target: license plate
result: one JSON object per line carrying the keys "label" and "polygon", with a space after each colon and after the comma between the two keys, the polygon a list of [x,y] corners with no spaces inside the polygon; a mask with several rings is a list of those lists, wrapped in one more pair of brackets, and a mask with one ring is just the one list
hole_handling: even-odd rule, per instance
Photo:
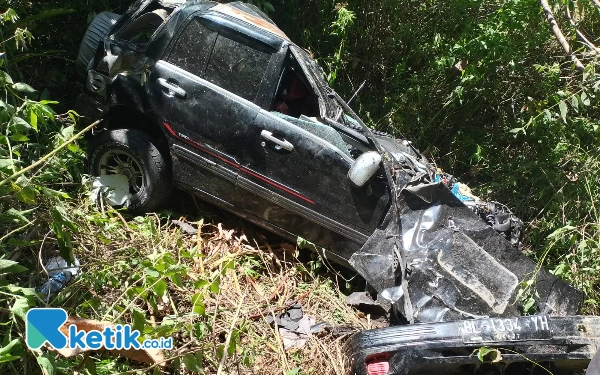
{"label": "license plate", "polygon": [[521,341],[551,339],[552,337],[549,325],[548,317],[544,315],[535,315],[533,316],[506,318],[494,318],[467,320],[461,321],[459,329],[465,343],[474,343],[494,341]]}

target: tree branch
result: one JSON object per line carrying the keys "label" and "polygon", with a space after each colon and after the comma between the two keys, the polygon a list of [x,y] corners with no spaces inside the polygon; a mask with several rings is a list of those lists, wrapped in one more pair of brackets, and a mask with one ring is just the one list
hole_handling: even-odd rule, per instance
{"label": "tree branch", "polygon": [[578,38],[591,50],[595,53],[598,54],[600,51],[597,46],[594,45],[579,29],[576,23],[573,19],[570,11],[568,6],[567,4],[566,11],[566,16],[569,21],[571,25],[574,29]]}
{"label": "tree branch", "polygon": [[582,71],[586,68],[581,61],[573,54],[569,44],[564,35],[559,27],[552,11],[549,5],[547,0],[540,0],[541,5],[543,9],[550,24],[551,28],[557,39],[567,55],[570,56],[571,60],[575,63],[576,68],[578,71]]}
{"label": "tree branch", "polygon": [[33,169],[47,161],[60,151],[67,146],[72,142],[80,137],[85,133],[97,125],[102,120],[98,120],[93,123],[78,133],[73,136],[68,140],[58,147],[46,155],[36,162],[25,168],[24,168],[10,176],[1,181],[0,182],[0,186],[4,185],[10,181],[22,175],[28,171]]}

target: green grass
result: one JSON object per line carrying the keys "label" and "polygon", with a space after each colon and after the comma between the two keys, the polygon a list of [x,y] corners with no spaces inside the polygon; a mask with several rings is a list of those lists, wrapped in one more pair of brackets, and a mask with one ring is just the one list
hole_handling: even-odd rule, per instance
{"label": "green grass", "polygon": [[[336,325],[350,325],[356,328],[367,328],[367,320],[359,317],[343,303],[343,296],[339,294],[335,276],[322,270],[313,273],[296,257],[302,253],[294,246],[250,227],[242,231],[198,215],[188,217],[188,222],[200,230],[197,235],[184,234],[170,219],[187,220],[165,213],[131,218],[105,206],[98,209],[84,197],[73,200],[64,207],[78,231],[72,237],[73,253],[81,262],[81,274],[47,306],[66,308],[70,315],[82,318],[119,323],[130,323],[142,330],[144,338],[174,337],[175,349],[164,353],[167,362],[162,366],[141,363],[110,353],[89,353],[70,358],[64,358],[46,350],[23,352],[13,361],[0,364],[0,373],[15,374],[36,367],[34,358],[43,354],[55,365],[57,373],[72,374],[77,372],[103,374],[140,371],[151,373],[239,373],[286,374],[301,369],[302,374],[318,374],[326,367],[334,373],[341,373],[341,338],[325,332],[309,341],[306,348],[290,352],[284,351],[280,337],[265,321],[266,316],[297,300],[303,305],[304,311],[319,322],[326,321]],[[21,249],[21,257],[32,272],[24,278],[14,274],[13,280],[22,284],[39,285],[46,279],[37,260],[57,255],[56,240],[51,233]],[[0,328],[2,333],[23,342],[23,323],[21,317],[12,312],[8,327]],[[38,299],[31,305],[44,306]]]}

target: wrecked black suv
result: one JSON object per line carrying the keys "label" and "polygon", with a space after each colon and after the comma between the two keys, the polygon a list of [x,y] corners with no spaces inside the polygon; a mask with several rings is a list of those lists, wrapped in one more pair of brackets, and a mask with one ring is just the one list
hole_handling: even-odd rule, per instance
{"label": "wrecked black suv", "polygon": [[[522,222],[503,205],[478,199],[468,188],[427,161],[408,141],[370,130],[328,84],[321,69],[306,51],[294,44],[270,19],[254,6],[240,3],[221,4],[205,1],[139,0],[123,15],[103,12],[89,25],[76,63],[85,81],[85,89],[78,102],[78,111],[86,120],[104,119],[89,139],[88,160],[90,170],[107,189],[106,200],[136,213],[153,211],[165,203],[174,185],[289,239],[305,238],[327,258],[357,271],[368,283],[379,304],[400,322],[415,323],[358,333],[347,341],[348,367],[355,374],[420,373],[435,371],[458,373],[533,373],[543,367],[555,373],[583,370],[599,345],[600,319],[576,316],[583,297],[580,292],[539,267],[518,250]],[[502,359],[483,364],[469,354],[481,346],[502,347]],[[523,300],[533,298],[535,315],[524,316]]]}

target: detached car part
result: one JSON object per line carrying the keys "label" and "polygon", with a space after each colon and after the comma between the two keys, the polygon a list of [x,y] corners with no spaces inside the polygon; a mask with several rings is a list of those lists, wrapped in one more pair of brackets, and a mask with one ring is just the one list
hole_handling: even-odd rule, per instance
{"label": "detached car part", "polygon": [[456,374],[490,375],[515,374],[551,374],[558,375],[583,373],[600,346],[600,318],[579,316],[551,317],[544,315],[533,315],[524,317],[479,319],[442,323],[407,325],[361,332],[351,337],[346,344],[347,361],[352,373],[358,375]]}
{"label": "detached car part", "polygon": [[[519,291],[522,282],[532,280],[528,294],[536,300],[535,311],[549,316],[578,314],[583,294],[538,266],[519,251],[522,222],[500,203],[482,201],[465,186],[430,163],[408,141],[369,129],[340,96],[330,87],[320,66],[301,48],[296,45],[257,7],[239,2],[224,4],[195,0],[137,0],[125,14],[102,13],[91,23],[83,40],[77,64],[85,88],[76,105],[84,123],[103,118],[102,125],[91,134],[88,155],[89,170],[94,176],[119,175],[103,181],[128,181],[128,194],[112,203],[138,213],[155,210],[166,203],[173,185],[291,240],[301,237],[315,244],[317,250],[327,258],[357,271],[377,291],[379,304],[409,323],[455,322],[426,327],[457,327],[484,319],[515,319],[524,313]],[[368,345],[419,330],[410,326],[360,333],[348,350],[362,352]],[[561,328],[568,337],[580,335],[575,326],[566,324]],[[363,369],[365,359],[357,352],[358,368]],[[450,340],[447,345],[464,347],[464,343]],[[422,338],[415,337],[415,345],[425,345]],[[560,355],[571,351],[557,346]]]}

